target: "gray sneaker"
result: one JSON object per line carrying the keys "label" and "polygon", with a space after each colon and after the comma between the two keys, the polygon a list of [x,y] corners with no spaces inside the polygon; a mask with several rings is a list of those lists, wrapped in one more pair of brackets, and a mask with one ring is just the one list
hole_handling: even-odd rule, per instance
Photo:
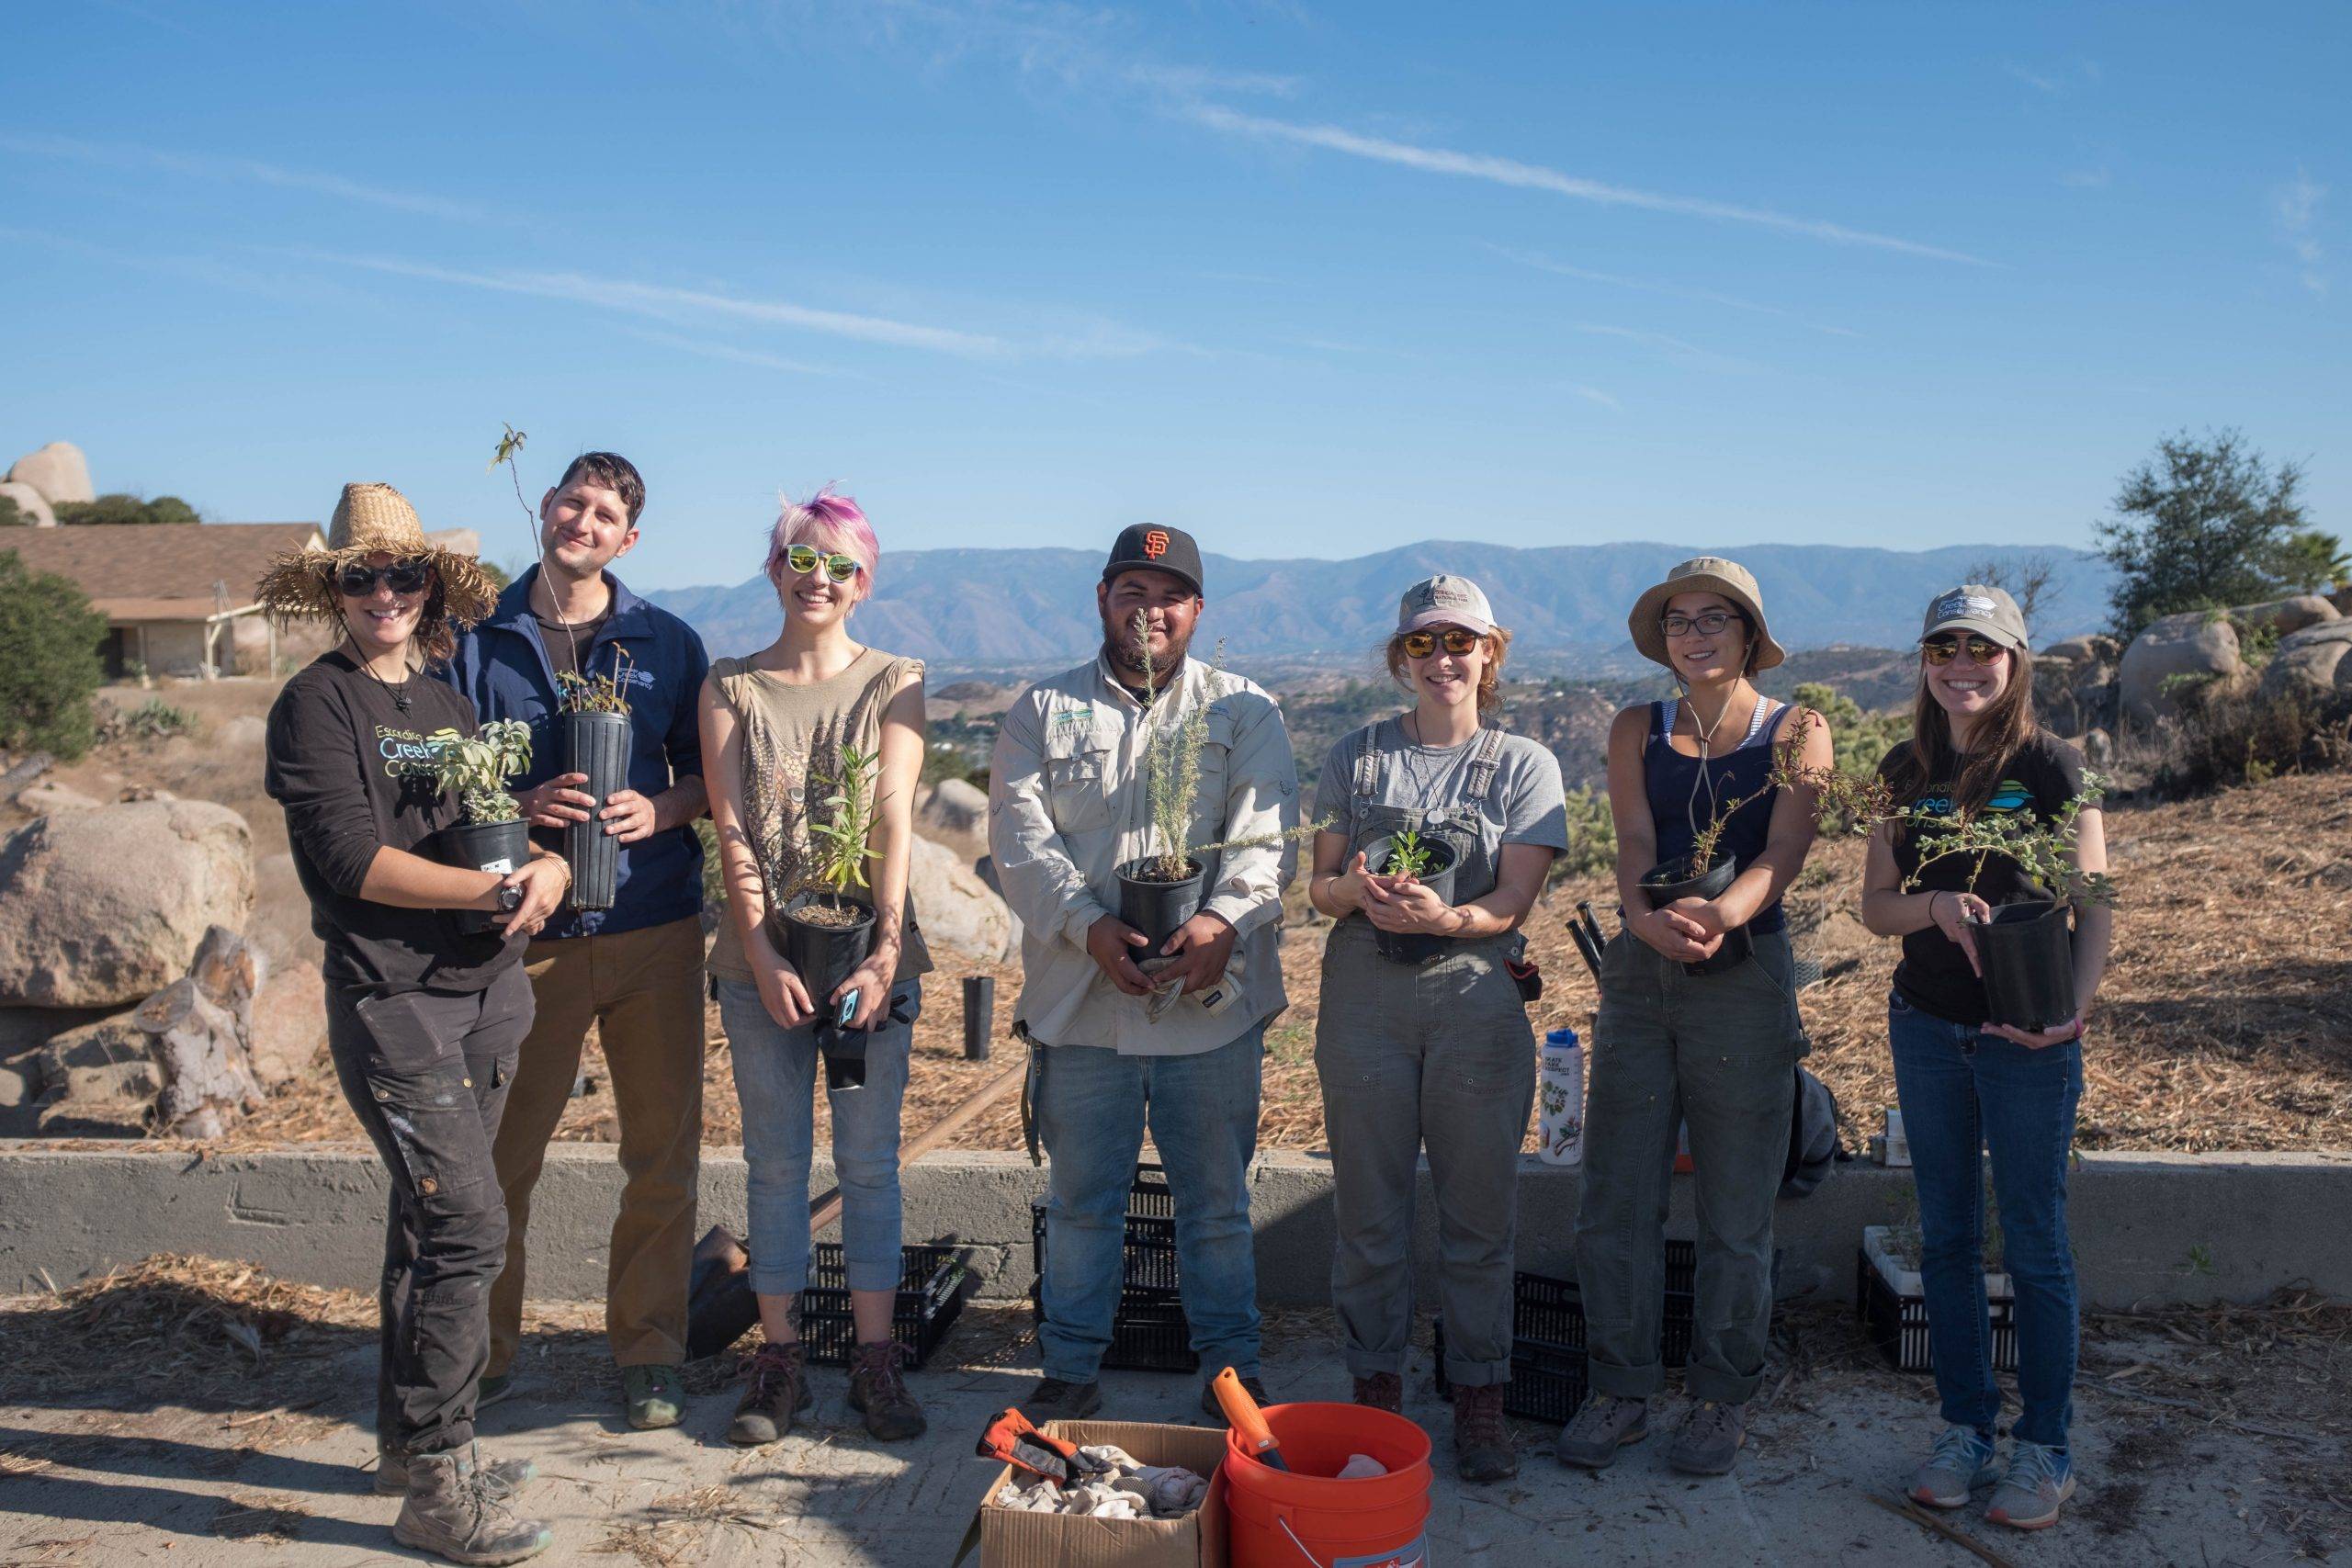
{"label": "gray sneaker", "polygon": [[454,1451],[410,1456],[408,1465],[409,1490],[391,1533],[399,1543],[473,1568],[497,1568],[533,1557],[552,1544],[552,1531],[541,1521],[518,1517],[506,1499],[491,1495],[472,1453]]}
{"label": "gray sneaker", "polygon": [[[477,1474],[484,1490],[503,1501],[510,1501],[537,1476],[535,1461],[526,1458],[482,1463]],[[373,1491],[378,1495],[404,1496],[408,1489],[409,1458],[403,1451],[389,1450],[379,1452],[379,1462],[373,1481]]]}
{"label": "gray sneaker", "polygon": [[2076,1484],[2069,1456],[2064,1450],[2021,1440],[2013,1440],[2009,1463],[1989,1505],[1986,1517],[1992,1522],[2020,1529],[2041,1529],[2056,1522],[2064,1503],[2074,1495]]}
{"label": "gray sneaker", "polygon": [[1596,1393],[1592,1394],[1563,1430],[1555,1448],[1556,1456],[1566,1464],[1589,1470],[1604,1469],[1614,1462],[1622,1448],[1646,1438],[1647,1400]]}
{"label": "gray sneaker", "polygon": [[1743,1404],[1702,1400],[1692,1404],[1668,1452],[1668,1464],[1686,1474],[1711,1475],[1727,1474],[1735,1466],[1747,1437]]}
{"label": "gray sneaker", "polygon": [[631,1427],[640,1430],[673,1427],[682,1422],[685,1398],[682,1374],[677,1367],[661,1364],[642,1364],[620,1369],[626,1417]]}
{"label": "gray sneaker", "polygon": [[1915,1501],[1938,1508],[1955,1508],[1966,1505],[1973,1489],[1990,1483],[2001,1474],[1995,1445],[1970,1427],[1950,1424],[1939,1437],[1927,1461],[1916,1472],[1907,1495]]}

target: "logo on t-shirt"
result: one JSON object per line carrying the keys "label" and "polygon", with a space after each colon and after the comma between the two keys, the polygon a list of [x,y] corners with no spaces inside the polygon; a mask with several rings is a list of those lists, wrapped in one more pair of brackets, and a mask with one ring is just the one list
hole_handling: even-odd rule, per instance
{"label": "logo on t-shirt", "polygon": [[[2032,792],[2025,784],[2011,778],[2005,778],[1993,791],[1984,808],[1985,812],[1997,815],[2007,815],[2032,808],[2034,802]],[[1942,792],[1922,795],[1917,804],[1919,810],[1928,815],[1939,817],[1952,814],[1952,803],[1948,785]]]}
{"label": "logo on t-shirt", "polygon": [[[423,769],[429,761],[433,750],[431,740],[414,731],[378,724],[375,728],[379,753],[388,777],[401,779]],[[455,736],[454,730],[436,732],[435,739],[441,733]]]}

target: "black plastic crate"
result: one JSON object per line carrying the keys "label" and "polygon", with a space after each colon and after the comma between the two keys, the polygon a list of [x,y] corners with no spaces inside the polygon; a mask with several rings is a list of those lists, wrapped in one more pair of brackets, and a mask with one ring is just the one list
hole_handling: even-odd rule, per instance
{"label": "black plastic crate", "polygon": [[[902,1270],[893,1312],[892,1337],[908,1348],[913,1366],[923,1367],[960,1314],[969,1269],[961,1248],[951,1245],[918,1245],[902,1247]],[[800,1330],[809,1364],[848,1365],[857,1339],[842,1244],[818,1241],[811,1247],[808,1285],[800,1295]]]}
{"label": "black plastic crate", "polygon": [[[1179,1298],[1173,1195],[1160,1167],[1144,1164],[1136,1168],[1125,1216],[1120,1300],[1114,1314],[1112,1343],[1101,1365],[1114,1370],[1194,1371],[1200,1363],[1190,1345],[1190,1327]],[[1033,1292],[1033,1315],[1042,1318],[1047,1219],[1043,1201],[1033,1202],[1033,1264],[1037,1283]]]}
{"label": "black plastic crate", "polygon": [[[1511,1358],[1511,1377],[1505,1390],[1504,1407],[1506,1414],[1555,1425],[1565,1425],[1583,1402],[1587,1389],[1587,1356],[1583,1349],[1520,1337],[1514,1343]],[[1442,1318],[1433,1325],[1433,1351],[1436,1360],[1435,1390],[1441,1398],[1450,1398],[1451,1389],[1444,1370],[1444,1337]]]}
{"label": "black plastic crate", "polygon": [[[1926,1373],[1933,1371],[1928,1313],[1924,1298],[1900,1295],[1884,1279],[1865,1250],[1858,1249],[1857,1311],[1869,1338],[1899,1371]],[[1988,1303],[1992,1337],[1991,1352],[1994,1371],[2015,1373],[2018,1364],[2018,1345],[2013,1300],[1993,1300]]]}

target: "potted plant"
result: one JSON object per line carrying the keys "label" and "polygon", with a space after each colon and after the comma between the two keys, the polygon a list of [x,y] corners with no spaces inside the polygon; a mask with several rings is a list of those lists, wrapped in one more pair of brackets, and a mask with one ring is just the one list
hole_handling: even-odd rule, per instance
{"label": "potted plant", "polygon": [[[1449,904],[1460,855],[1458,845],[1442,835],[1406,829],[1373,840],[1365,848],[1366,865],[1380,874],[1411,876]],[[1449,939],[1430,933],[1392,932],[1375,928],[1375,946],[1384,957],[1405,964],[1420,963],[1445,951]]]}
{"label": "potted plant", "polygon": [[627,786],[631,734],[628,695],[633,675],[633,658],[624,646],[614,642],[612,673],[590,676],[569,671],[559,672],[560,749],[564,772],[586,775],[583,791],[595,798],[587,821],[569,824],[564,830],[564,852],[573,876],[568,905],[573,909],[609,910],[616,897],[619,841],[597,817],[609,796]]}
{"label": "potted plant", "polygon": [[[1118,919],[1147,937],[1147,958],[1159,956],[1166,941],[1200,909],[1205,855],[1220,852],[1260,847],[1310,837],[1326,824],[1317,821],[1271,835],[1198,844],[1189,841],[1198,780],[1199,753],[1207,735],[1209,703],[1171,714],[1147,739],[1144,760],[1150,850],[1114,868],[1120,890]],[[1150,653],[1147,618],[1138,611],[1132,627],[1148,690],[1157,683]]]}
{"label": "potted plant", "polygon": [[[459,737],[454,730],[439,730],[426,739],[424,758],[413,766],[445,793],[456,791],[459,805],[459,820],[435,836],[435,854],[445,863],[505,876],[529,859],[529,831],[505,783],[530,764],[532,748],[529,726],[519,718],[485,723],[472,739]],[[489,914],[465,909],[456,914],[459,931],[475,935],[494,928]]]}
{"label": "potted plant", "polygon": [[1987,859],[1996,854],[2011,860],[2041,893],[1996,907],[1989,920],[1968,920],[1985,987],[1989,1021],[2034,1032],[2059,1027],[2076,1016],[2070,911],[2078,904],[2112,908],[2117,897],[2109,876],[2082,871],[2075,860],[2081,813],[2097,805],[2104,794],[2105,781],[2086,771],[2082,789],[2045,823],[2024,812],[1912,818],[1918,836],[1919,864],[1903,885],[1912,891],[1928,864],[1956,856],[1972,857],[1966,890],[1974,892]]}
{"label": "potted plant", "polygon": [[[1916,1186],[1905,1185],[1901,1212],[1893,1224],[1865,1226],[1860,1251],[1857,1306],[1874,1341],[1900,1371],[1925,1372],[1933,1371],[1924,1289],[1920,1272],[1923,1250]],[[1981,1258],[1993,1332],[1992,1356],[1996,1371],[2015,1371],[2017,1360],[2013,1282],[2003,1267],[2003,1237],[1988,1171],[1984,1182],[1984,1235]]]}

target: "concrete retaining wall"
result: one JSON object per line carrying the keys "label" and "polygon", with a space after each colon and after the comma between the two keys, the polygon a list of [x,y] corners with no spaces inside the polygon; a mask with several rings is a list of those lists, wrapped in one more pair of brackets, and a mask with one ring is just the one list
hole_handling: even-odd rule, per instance
{"label": "concrete retaining wall", "polygon": [[[43,1273],[61,1285],[160,1250],[243,1258],[288,1278],[371,1290],[380,1259],[385,1184],[370,1153],[322,1148],[225,1156],[54,1149],[0,1141],[0,1290],[40,1289]],[[2072,1232],[2086,1303],[2107,1309],[2165,1302],[2254,1301],[2294,1280],[2352,1297],[2352,1153],[2203,1155],[2086,1155],[2072,1179]],[[908,1240],[952,1235],[977,1247],[989,1296],[1020,1296],[1032,1283],[1030,1201],[1043,1191],[1043,1174],[1020,1155],[957,1154],[922,1162],[904,1175]],[[529,1291],[534,1297],[588,1300],[604,1294],[608,1228],[621,1182],[610,1145],[562,1144],[552,1148],[534,1207]],[[1860,1229],[1896,1215],[1910,1175],[1859,1164],[1843,1167],[1812,1197],[1779,1206],[1782,1294],[1849,1298]],[[1285,1152],[1266,1156],[1253,1172],[1261,1298],[1270,1305],[1324,1302],[1332,1237],[1329,1165],[1321,1156]],[[1578,1175],[1529,1159],[1521,1179],[1520,1267],[1569,1275]],[[735,1150],[711,1150],[702,1168],[702,1223],[744,1227],[746,1172]],[[1668,1235],[1695,1234],[1690,1179],[1676,1178]],[[1426,1292],[1435,1232],[1425,1177],[1416,1251]],[[820,1156],[815,1179],[820,1191],[831,1179]]]}

